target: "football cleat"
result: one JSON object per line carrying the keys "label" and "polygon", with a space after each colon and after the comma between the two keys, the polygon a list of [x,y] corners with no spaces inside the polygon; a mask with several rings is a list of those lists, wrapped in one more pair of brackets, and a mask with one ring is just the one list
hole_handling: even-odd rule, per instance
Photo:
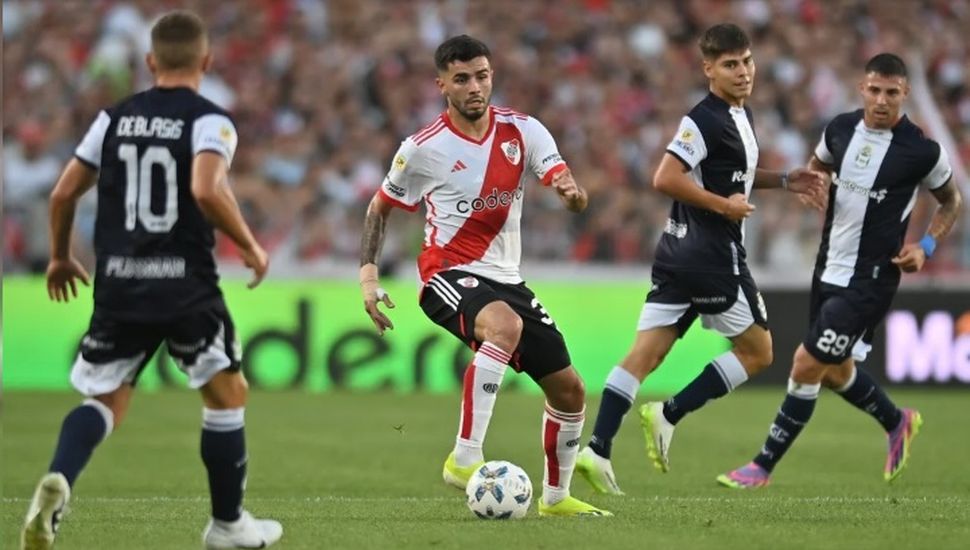
{"label": "football cleat", "polygon": [[576,498],[568,495],[566,498],[552,505],[546,505],[544,499],[540,500],[538,506],[538,512],[540,516],[553,517],[567,517],[580,516],[601,517],[614,516],[611,512],[597,508]]}
{"label": "football cleat", "polygon": [[770,481],[770,473],[762,467],[754,462],[749,463],[726,474],[718,475],[717,482],[721,485],[730,488],[736,489],[755,488],[763,487],[769,485]]}
{"label": "football cleat", "polygon": [[668,452],[675,426],[666,419],[663,413],[663,402],[648,402],[640,407],[639,411],[646,442],[647,453],[654,466],[664,472],[669,472]]}
{"label": "football cleat", "polygon": [[248,549],[265,548],[275,543],[282,537],[283,531],[282,525],[275,520],[254,518],[249,512],[244,510],[239,519],[233,522],[228,522],[211,519],[203,532],[203,542],[206,549],[235,549],[239,548]]}
{"label": "football cleat", "polygon": [[37,486],[30,505],[22,533],[21,546],[22,550],[47,550],[53,547],[61,517],[70,498],[71,490],[66,478],[60,473],[52,472],[43,476]]}
{"label": "football cleat", "polygon": [[454,450],[447,457],[443,467],[442,476],[445,483],[461,490],[464,491],[471,477],[485,462],[483,461],[477,463],[466,467],[458,466],[456,460]]}
{"label": "football cleat", "polygon": [[591,448],[587,446],[580,451],[577,458],[575,470],[583,476],[590,484],[596,492],[603,494],[620,495],[624,495],[624,493],[619,487],[616,481],[612,468],[611,461],[596,454]]}
{"label": "football cleat", "polygon": [[901,409],[901,422],[896,428],[887,434],[888,442],[888,451],[886,463],[884,469],[884,478],[888,483],[897,478],[908,463],[912,441],[918,433],[923,421],[919,411],[912,409]]}

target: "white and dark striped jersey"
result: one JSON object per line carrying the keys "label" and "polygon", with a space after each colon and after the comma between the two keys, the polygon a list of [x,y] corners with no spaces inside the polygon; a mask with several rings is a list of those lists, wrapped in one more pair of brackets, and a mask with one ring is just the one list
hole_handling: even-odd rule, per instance
{"label": "white and dark striped jersey", "polygon": [[[758,162],[759,152],[750,109],[732,106],[711,92],[683,118],[675,137],[665,149],[684,164],[696,184],[710,192],[726,197],[738,193],[750,195]],[[738,274],[745,269],[746,252],[743,245],[744,222],[733,222],[714,212],[675,201],[656,252],[655,264],[668,269]]]}
{"label": "white and dark striped jersey", "polygon": [[164,320],[208,306],[222,299],[213,253],[214,239],[213,229],[198,207],[191,192],[191,169],[195,155],[203,151],[219,153],[231,164],[237,143],[236,129],[225,111],[188,88],[155,88],[128,97],[110,109],[102,110],[75,151],[76,158],[99,172],[97,185],[98,203],[94,242],[97,259],[94,296],[96,308],[118,317],[142,321]]}
{"label": "white and dark striped jersey", "polygon": [[490,107],[490,126],[482,140],[472,139],[455,127],[445,112],[423,129],[403,141],[378,192],[382,200],[409,211],[416,211],[422,201],[426,208],[425,240],[418,261],[421,280],[426,283],[436,272],[457,268],[503,283],[514,284],[522,282],[519,270],[521,250],[520,224],[525,181],[530,173],[544,185],[549,185],[553,177],[566,168],[552,135],[538,120],[507,108]]}
{"label": "white and dark striped jersey", "polygon": [[920,128],[904,116],[892,129],[879,130],[865,127],[862,109],[839,115],[828,124],[815,150],[815,157],[832,168],[833,174],[825,222],[815,270],[815,277],[826,283],[842,287],[873,280],[898,283],[901,270],[890,261],[902,247],[910,217],[921,185],[934,190],[946,184],[953,174],[946,151],[936,142],[926,137]]}

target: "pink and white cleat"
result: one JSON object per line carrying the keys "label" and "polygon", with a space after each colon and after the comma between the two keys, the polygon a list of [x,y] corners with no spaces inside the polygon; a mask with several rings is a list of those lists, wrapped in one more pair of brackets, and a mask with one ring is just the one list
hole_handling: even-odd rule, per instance
{"label": "pink and white cleat", "polygon": [[918,433],[923,421],[918,410],[903,408],[901,412],[901,420],[898,426],[887,434],[888,440],[888,452],[884,472],[884,479],[888,482],[895,480],[906,466],[910,455],[910,448],[913,440]]}
{"label": "pink and white cleat", "polygon": [[762,467],[754,462],[751,462],[726,474],[722,474],[717,477],[717,482],[723,486],[734,489],[742,489],[763,487],[769,485],[770,481],[770,473]]}

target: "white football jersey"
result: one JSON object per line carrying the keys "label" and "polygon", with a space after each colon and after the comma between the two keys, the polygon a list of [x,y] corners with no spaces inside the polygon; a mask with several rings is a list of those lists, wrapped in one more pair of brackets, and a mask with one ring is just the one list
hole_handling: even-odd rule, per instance
{"label": "white football jersey", "polygon": [[490,126],[482,140],[475,140],[464,134],[454,126],[445,112],[429,125],[403,141],[378,194],[395,206],[414,212],[423,200],[426,208],[425,239],[418,263],[421,280],[426,283],[436,272],[457,268],[503,283],[516,284],[522,282],[519,271],[521,250],[520,223],[525,180],[529,171],[544,185],[549,185],[554,175],[564,170],[566,166],[549,131],[536,119],[506,108],[490,107]]}

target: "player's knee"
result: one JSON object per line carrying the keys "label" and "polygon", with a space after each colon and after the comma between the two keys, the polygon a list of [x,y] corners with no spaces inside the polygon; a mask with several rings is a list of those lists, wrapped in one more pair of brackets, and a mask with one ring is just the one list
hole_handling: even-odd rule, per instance
{"label": "player's knee", "polygon": [[801,383],[812,384],[820,382],[824,379],[826,372],[826,365],[822,364],[807,351],[804,346],[799,346],[794,355],[793,360],[793,365],[790,376],[792,380]]}
{"label": "player's knee", "polygon": [[555,398],[556,408],[565,411],[581,411],[585,402],[585,385],[582,379],[578,376],[574,376],[569,379],[560,385]]}
{"label": "player's knee", "polygon": [[510,309],[492,317],[492,322],[486,330],[486,341],[490,341],[497,346],[510,353],[514,352],[518,346],[521,336],[523,328],[523,322],[520,316]]}
{"label": "player's knee", "polygon": [[212,378],[202,389],[203,399],[207,407],[213,409],[219,409],[236,408],[245,406],[248,396],[248,383],[240,371],[231,372],[221,371]]}
{"label": "player's knee", "polygon": [[770,342],[766,345],[761,345],[735,348],[734,353],[745,369],[750,377],[768,368],[773,363],[773,352]]}

